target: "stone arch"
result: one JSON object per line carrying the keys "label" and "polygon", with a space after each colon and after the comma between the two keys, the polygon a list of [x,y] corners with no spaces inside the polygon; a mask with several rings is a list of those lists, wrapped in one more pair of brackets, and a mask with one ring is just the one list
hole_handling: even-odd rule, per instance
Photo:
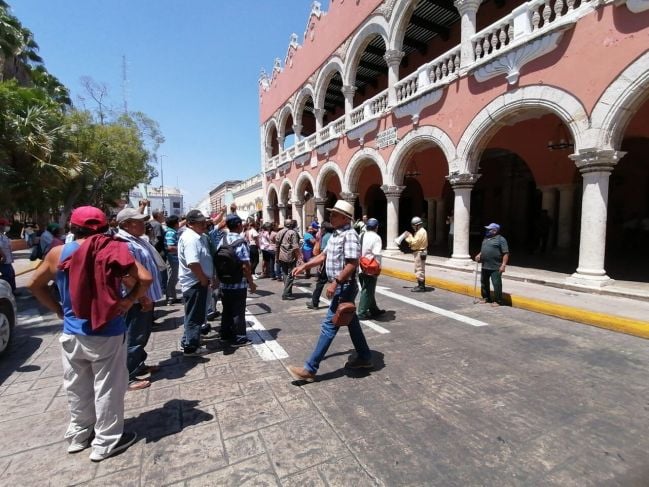
{"label": "stone arch", "polygon": [[388,49],[395,50],[401,50],[407,27],[412,13],[415,9],[418,3],[418,0],[397,0],[398,2],[395,6],[390,17],[389,32],[389,45]]}
{"label": "stone arch", "polygon": [[282,138],[285,137],[285,127],[288,116],[290,116],[295,124],[295,120],[293,108],[291,104],[287,103],[282,109],[277,119],[278,120],[277,127],[278,133],[278,137]]}
{"label": "stone arch", "polygon": [[366,46],[374,35],[380,35],[383,39],[387,50],[389,39],[389,27],[387,22],[382,15],[378,14],[367,19],[363,26],[353,37],[348,48],[345,60],[345,68],[342,73],[343,79],[343,85],[354,85],[358,62]]}
{"label": "stone arch", "polygon": [[296,97],[293,105],[293,109],[295,114],[301,121],[302,115],[302,111],[304,110],[304,106],[308,98],[310,97],[315,105],[315,93],[313,87],[309,84],[301,89]]}
{"label": "stone arch", "polygon": [[319,72],[315,86],[315,92],[314,105],[316,109],[322,109],[324,106],[324,100],[329,81],[335,72],[339,72],[342,78],[345,69],[342,61],[337,55],[328,60],[324,67]]}
{"label": "stone arch", "polygon": [[279,134],[277,121],[274,117],[269,120],[265,123],[264,140],[264,148],[269,149],[266,148],[272,147],[274,141],[271,139],[272,129],[274,128],[277,134]]}
{"label": "stone arch", "polygon": [[268,185],[266,193],[266,199],[267,205],[271,205],[271,195],[275,194],[274,195],[275,199],[275,203],[278,204],[279,202],[279,193],[278,189],[274,183],[272,183]]}
{"label": "stone arch", "polygon": [[364,149],[357,151],[352,157],[346,169],[344,179],[342,182],[342,186],[352,192],[356,192],[358,184],[358,180],[361,170],[365,165],[365,161],[370,160],[376,164],[380,170],[382,182],[385,183],[387,176],[387,167],[383,158],[377,150],[372,148],[364,148]]}
{"label": "stone arch", "polygon": [[295,190],[294,199],[304,203],[304,191],[303,187],[309,182],[314,192],[316,186],[313,178],[311,174],[307,171],[303,171],[298,177],[295,184]]}
{"label": "stone arch", "polygon": [[278,200],[279,204],[290,204],[291,202],[289,196],[289,192],[291,192],[293,188],[292,182],[288,179],[284,179],[280,185],[280,189],[278,195]]}
{"label": "stone arch", "polygon": [[456,148],[449,136],[444,131],[437,127],[433,126],[421,126],[412,130],[405,135],[403,139],[399,141],[390,156],[387,166],[387,171],[386,184],[391,185],[398,185],[403,178],[403,173],[405,169],[404,162],[413,149],[424,141],[431,142],[440,148],[446,158],[450,173],[451,169],[451,162],[455,160],[456,156]]}
{"label": "stone arch", "polygon": [[339,166],[336,162],[330,161],[321,166],[320,170],[316,179],[316,183],[314,187],[315,193],[316,191],[315,197],[320,198],[326,197],[326,189],[325,185],[327,177],[332,173],[336,174],[340,181],[343,192],[347,191],[346,187],[344,184],[344,176]]}
{"label": "stone arch", "polygon": [[624,70],[607,88],[599,99],[594,108],[591,116],[593,131],[593,147],[608,149],[619,149],[627,127],[639,107],[649,96],[649,52],[646,52]]}
{"label": "stone arch", "polygon": [[481,155],[491,136],[499,130],[503,124],[514,121],[526,112],[535,111],[551,112],[561,119],[565,123],[573,138],[575,146],[575,152],[588,147],[589,118],[581,101],[571,94],[556,87],[540,85],[531,85],[500,95],[483,108],[473,119],[466,128],[457,146],[457,159],[450,164],[450,172],[472,173],[476,171]]}

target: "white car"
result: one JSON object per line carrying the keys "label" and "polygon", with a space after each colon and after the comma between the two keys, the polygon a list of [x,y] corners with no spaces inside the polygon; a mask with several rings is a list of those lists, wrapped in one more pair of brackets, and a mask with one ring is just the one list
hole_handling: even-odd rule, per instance
{"label": "white car", "polygon": [[17,315],[17,311],[16,302],[9,284],[5,280],[0,280],[0,355],[4,354],[9,346],[13,333]]}

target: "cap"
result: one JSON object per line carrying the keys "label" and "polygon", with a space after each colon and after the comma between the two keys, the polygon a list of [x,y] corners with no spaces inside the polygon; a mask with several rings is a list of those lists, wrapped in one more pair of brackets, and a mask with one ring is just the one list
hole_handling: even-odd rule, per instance
{"label": "cap", "polygon": [[238,225],[242,223],[242,219],[236,214],[232,213],[226,216],[226,225],[229,227],[233,227]]}
{"label": "cap", "polygon": [[493,230],[500,230],[500,225],[496,223],[491,223],[483,228]]}
{"label": "cap", "polygon": [[97,230],[108,225],[107,219],[103,211],[98,208],[91,206],[84,206],[74,209],[71,215],[70,223],[79,227],[86,228],[96,231]]}
{"label": "cap", "polygon": [[371,229],[376,228],[380,225],[379,224],[378,220],[374,218],[370,218],[366,223],[366,227]]}
{"label": "cap", "polygon": [[348,202],[344,200],[338,200],[335,204],[333,208],[327,208],[327,210],[331,212],[335,212],[341,214],[346,217],[352,219],[354,213],[354,209],[353,205]]}
{"label": "cap", "polygon": [[310,225],[310,228],[315,229],[316,229],[316,230],[320,228],[320,224],[319,226],[318,222],[313,221]]}
{"label": "cap", "polygon": [[10,224],[9,220],[8,220],[4,218],[0,218],[0,225],[10,225]]}
{"label": "cap", "polygon": [[206,218],[201,211],[197,209],[193,209],[188,212],[185,217],[188,222],[201,222],[206,221]]}
{"label": "cap", "polygon": [[119,225],[120,224],[125,221],[130,220],[144,220],[148,218],[148,216],[144,214],[139,212],[136,208],[124,208],[117,214],[116,219]]}

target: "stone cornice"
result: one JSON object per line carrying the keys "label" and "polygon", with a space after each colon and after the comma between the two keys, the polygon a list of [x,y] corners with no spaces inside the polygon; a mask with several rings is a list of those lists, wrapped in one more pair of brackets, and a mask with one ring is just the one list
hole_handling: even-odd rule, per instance
{"label": "stone cornice", "polygon": [[314,201],[316,205],[326,205],[327,201],[327,199],[325,198],[314,198]]}
{"label": "stone cornice", "polygon": [[327,141],[323,143],[316,147],[316,152],[320,155],[325,155],[328,157],[330,151],[334,149],[338,144],[338,140],[337,138],[333,138],[333,139]]}
{"label": "stone cornice", "polygon": [[405,104],[399,105],[393,108],[393,112],[396,117],[401,118],[407,116],[411,116],[412,123],[416,125],[418,124],[420,115],[422,110],[427,107],[433,105],[439,101],[442,97],[444,88],[438,88],[431,91],[418,95],[413,99],[409,100]]}
{"label": "stone cornice", "polygon": [[604,150],[600,149],[584,149],[577,153],[569,156],[575,163],[576,166],[580,171],[583,174],[594,172],[611,172],[619,161],[626,153],[626,152],[609,149]]}
{"label": "stone cornice", "polygon": [[310,160],[311,156],[311,152],[307,152],[299,156],[294,159],[294,162],[297,167],[300,167],[307,163],[306,162]]}
{"label": "stone cornice", "polygon": [[475,173],[476,174],[468,173],[459,173],[455,174],[452,174],[446,177],[453,189],[472,188],[480,177],[482,175]]}
{"label": "stone cornice", "polygon": [[481,3],[481,0],[454,0],[454,4],[461,16],[467,13],[476,13]]}
{"label": "stone cornice", "polygon": [[354,140],[358,139],[360,144],[364,146],[364,137],[378,127],[378,118],[374,118],[364,122],[360,125],[353,128],[346,132],[347,139]]}
{"label": "stone cornice", "polygon": [[405,186],[391,185],[384,185],[380,186],[380,188],[384,193],[387,199],[388,198],[394,197],[398,198],[401,195],[405,188]]}
{"label": "stone cornice", "polygon": [[348,192],[341,192],[340,194],[341,198],[345,200],[345,201],[352,202],[352,203],[358,198],[359,194],[360,193]]}
{"label": "stone cornice", "polygon": [[403,51],[397,50],[387,50],[383,56],[388,66],[396,65],[398,66],[405,54]]}

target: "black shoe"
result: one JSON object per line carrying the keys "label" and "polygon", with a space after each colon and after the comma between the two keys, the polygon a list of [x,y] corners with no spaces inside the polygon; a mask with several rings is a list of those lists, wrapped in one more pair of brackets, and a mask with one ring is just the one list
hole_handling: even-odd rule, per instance
{"label": "black shoe", "polygon": [[289,296],[282,296],[281,300],[294,300],[295,298],[295,297],[291,295]]}
{"label": "black shoe", "polygon": [[382,309],[376,309],[378,310],[373,311],[370,313],[372,317],[375,317],[380,316],[386,313],[386,310]]}
{"label": "black shoe", "polygon": [[361,320],[370,320],[371,318],[372,317],[368,314],[364,313],[362,314],[358,314],[358,319]]}
{"label": "black shoe", "polygon": [[354,358],[356,359],[351,359],[346,362],[344,366],[345,368],[352,369],[358,369],[363,368],[368,369],[372,369],[373,367],[371,360],[366,360],[368,361],[357,359],[359,358]]}
{"label": "black shoe", "polygon": [[202,326],[201,324],[200,331],[201,335],[205,336],[209,334],[210,333],[212,329],[210,325],[208,324],[203,324]]}
{"label": "black shoe", "polygon": [[209,313],[206,317],[206,319],[209,321],[213,321],[217,319],[221,314],[219,311],[215,311],[211,313]]}
{"label": "black shoe", "polygon": [[229,341],[229,345],[236,348],[238,347],[242,347],[250,345],[254,342],[248,338],[246,337],[242,337]]}
{"label": "black shoe", "polygon": [[135,442],[137,438],[137,434],[134,432],[130,432],[126,433],[123,433],[120,439],[113,449],[106,454],[98,454],[93,450],[90,455],[90,460],[94,462],[99,462],[105,459],[113,456],[120,452],[125,450],[131,446]]}
{"label": "black shoe", "polygon": [[314,304],[310,301],[307,301],[306,306],[309,309],[315,310],[319,309],[319,305],[318,304]]}

